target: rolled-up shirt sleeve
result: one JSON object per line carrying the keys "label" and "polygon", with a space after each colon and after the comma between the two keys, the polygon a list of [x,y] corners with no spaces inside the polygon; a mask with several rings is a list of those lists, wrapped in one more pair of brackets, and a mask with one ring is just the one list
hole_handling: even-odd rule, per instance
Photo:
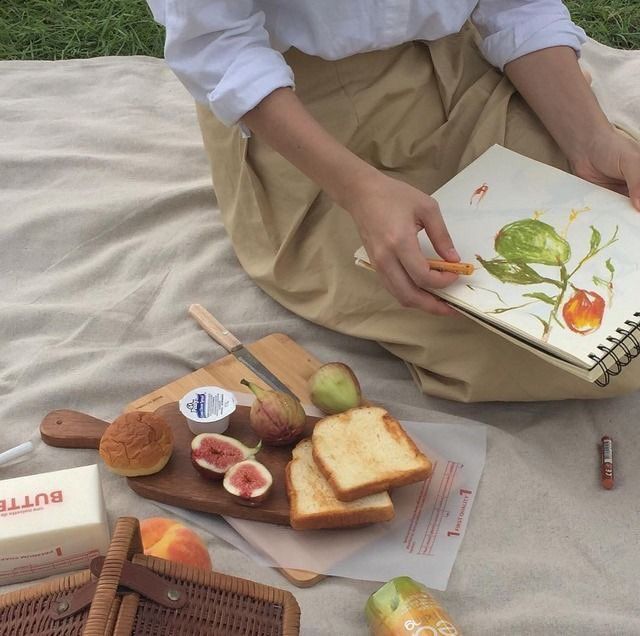
{"label": "rolled-up shirt sleeve", "polygon": [[560,0],[480,0],[471,17],[481,36],[480,48],[486,59],[492,64],[502,70],[507,63],[529,53],[553,46],[570,46],[579,56],[581,45],[587,40],[583,30],[572,22],[569,12]]}
{"label": "rolled-up shirt sleeve", "polygon": [[166,27],[165,54],[166,62],[197,101],[207,103],[219,120],[227,125],[232,125],[278,87],[294,87],[293,73],[281,54],[270,46],[269,35],[264,26],[264,13],[256,9],[254,0],[147,0],[155,19]]}

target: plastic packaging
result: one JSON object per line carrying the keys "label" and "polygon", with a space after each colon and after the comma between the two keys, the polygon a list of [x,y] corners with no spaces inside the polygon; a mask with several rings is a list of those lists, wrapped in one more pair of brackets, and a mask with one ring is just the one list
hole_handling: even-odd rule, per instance
{"label": "plastic packaging", "polygon": [[461,636],[462,632],[456,627],[447,613],[431,595],[425,586],[409,577],[404,576],[392,579],[369,597],[365,607],[365,613],[372,636]]}
{"label": "plastic packaging", "polygon": [[229,418],[236,408],[236,396],[231,392],[216,386],[204,386],[189,391],[179,402],[180,411],[186,417],[189,428],[195,435],[203,433],[222,433],[229,427]]}

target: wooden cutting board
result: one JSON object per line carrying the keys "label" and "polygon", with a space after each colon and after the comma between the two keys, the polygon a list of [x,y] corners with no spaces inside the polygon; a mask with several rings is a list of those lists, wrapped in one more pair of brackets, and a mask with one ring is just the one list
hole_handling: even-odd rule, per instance
{"label": "wooden cutting board", "polygon": [[[171,426],[174,437],[174,449],[171,457],[165,468],[152,475],[126,478],[129,487],[142,497],[170,505],[198,511],[289,526],[289,508],[285,484],[285,468],[291,457],[291,447],[263,446],[255,458],[266,466],[273,476],[273,486],[270,495],[261,505],[253,507],[239,504],[224,490],[221,481],[210,481],[202,477],[191,464],[191,442],[194,437],[187,425],[186,419],[180,412],[175,401],[157,408],[155,412]],[[53,446],[80,448],[98,448],[102,436],[109,423],[75,411],[60,410],[49,413],[43,420],[40,429],[42,440]],[[240,440],[249,447],[253,447],[260,441],[249,425],[249,407],[239,405],[231,417],[230,425],[225,434]],[[310,435],[317,418],[309,417],[305,435]]]}
{"label": "wooden cutting board", "polygon": [[[256,458],[270,469],[275,480],[271,496],[260,507],[252,508],[234,503],[220,484],[206,481],[193,468],[190,461],[190,443],[193,436],[187,427],[185,418],[178,411],[176,402],[189,390],[206,385],[215,385],[246,394],[247,388],[239,383],[244,377],[266,387],[262,381],[232,355],[228,355],[212,363],[135,400],[126,406],[125,411],[141,410],[156,411],[166,419],[172,427],[176,441],[173,455],[165,469],[154,475],[127,479],[128,485],[141,496],[172,505],[200,511],[281,524],[289,524],[289,515],[284,482],[284,468],[290,457],[290,448],[265,447]],[[284,334],[271,334],[246,347],[298,396],[305,405],[311,404],[307,380],[322,363]],[[101,435],[108,423],[75,411],[54,411],[46,416],[41,425],[41,436],[46,443],[56,446],[82,448],[98,448]],[[248,407],[239,405],[232,417],[227,433],[251,445],[258,441],[248,425]],[[299,570],[281,569],[281,573],[298,586],[309,586],[322,579],[322,575]],[[308,415],[307,427],[309,433],[317,418]]]}
{"label": "wooden cutting board", "polygon": [[[185,393],[194,388],[207,385],[218,386],[238,392],[249,392],[246,386],[240,384],[241,379],[246,378],[266,387],[265,383],[232,355],[228,355],[220,359],[135,400],[126,406],[125,411],[139,410],[152,411],[165,404],[179,401]],[[246,346],[260,361],[294,392],[305,406],[311,403],[307,380],[322,363],[284,334],[274,333]]]}

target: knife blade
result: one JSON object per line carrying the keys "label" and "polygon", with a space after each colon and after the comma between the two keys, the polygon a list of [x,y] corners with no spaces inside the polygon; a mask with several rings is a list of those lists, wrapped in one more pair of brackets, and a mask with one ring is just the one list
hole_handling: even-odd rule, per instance
{"label": "knife blade", "polygon": [[252,354],[249,350],[243,346],[232,352],[238,360],[244,364],[263,380],[272,388],[278,391],[289,394],[298,399],[296,395]]}
{"label": "knife blade", "polygon": [[290,389],[243,345],[240,341],[202,306],[198,304],[194,304],[189,307],[189,313],[208,334],[239,361],[253,372],[269,386],[278,391],[286,393],[298,399],[294,392]]}

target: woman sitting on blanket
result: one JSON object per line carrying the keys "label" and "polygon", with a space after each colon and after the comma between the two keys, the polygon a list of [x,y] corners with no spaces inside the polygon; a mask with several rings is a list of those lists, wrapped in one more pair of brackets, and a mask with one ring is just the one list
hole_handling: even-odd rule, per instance
{"label": "woman sitting on blanket", "polygon": [[[630,196],[640,211],[640,146],[610,125],[578,66],[577,55],[586,36],[571,20],[561,0],[406,0],[402,2],[353,0],[148,0],[158,21],[166,25],[166,60],[198,102],[197,109],[220,209],[240,263],[260,287],[282,304],[307,319],[345,333],[373,340],[408,362],[423,392],[460,401],[521,400],[606,397],[640,387],[640,374],[629,370],[604,390],[555,368],[460,315],[424,289],[443,287],[455,280],[454,274],[428,271],[416,239],[417,230],[424,228],[438,254],[447,261],[459,259],[432,193],[495,142]],[[375,263],[378,277],[353,265],[353,253],[363,243]]]}

